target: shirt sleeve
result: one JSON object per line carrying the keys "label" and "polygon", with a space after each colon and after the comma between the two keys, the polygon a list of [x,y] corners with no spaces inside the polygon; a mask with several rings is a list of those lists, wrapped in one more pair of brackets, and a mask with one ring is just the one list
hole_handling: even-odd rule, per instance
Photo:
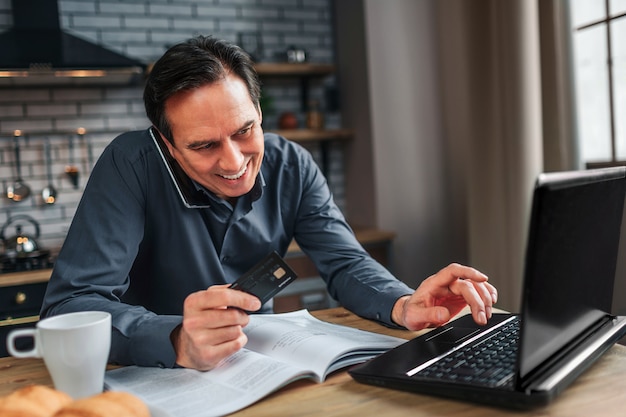
{"label": "shirt sleeve", "polygon": [[112,343],[110,357],[112,363],[150,366],[173,367],[175,363],[175,353],[169,338],[170,333],[183,319],[179,316],[168,316],[158,315],[140,306],[130,305],[121,301],[130,284],[129,273],[144,235],[145,211],[145,188],[141,185],[146,181],[147,174],[140,160],[129,160],[126,154],[117,149],[114,142],[105,149],[90,175],[90,178],[54,267],[41,310],[41,317],[76,311],[91,310],[109,311],[112,315]]}
{"label": "shirt sleeve", "polygon": [[395,326],[391,319],[391,312],[394,304],[401,296],[414,293],[412,289],[392,275],[388,270],[369,255],[359,242],[334,201],[326,180],[309,154],[303,154],[300,163],[300,173],[302,181],[301,200],[295,227],[295,238],[300,247],[314,262],[321,276],[326,282],[330,295],[342,305],[360,316],[378,321],[389,326]]}

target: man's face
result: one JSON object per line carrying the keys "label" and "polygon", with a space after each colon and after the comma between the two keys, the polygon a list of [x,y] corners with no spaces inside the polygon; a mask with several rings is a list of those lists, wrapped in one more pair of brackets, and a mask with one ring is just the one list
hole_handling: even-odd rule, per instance
{"label": "man's face", "polygon": [[219,197],[226,200],[242,196],[251,190],[261,166],[264,153],[264,142],[260,110],[256,108],[250,98],[244,82],[234,75],[229,75],[223,80],[191,90],[178,93],[169,98],[165,105],[165,111],[171,127],[174,145],[164,140],[170,152],[188,176],[214,193]]}

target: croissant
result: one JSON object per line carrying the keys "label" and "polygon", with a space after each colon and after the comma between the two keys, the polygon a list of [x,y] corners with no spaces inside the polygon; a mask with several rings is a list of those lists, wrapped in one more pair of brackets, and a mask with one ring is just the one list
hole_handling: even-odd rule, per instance
{"label": "croissant", "polygon": [[150,417],[150,412],[147,406],[138,398],[130,393],[119,391],[108,391],[93,396],[76,400],[65,406],[51,416],[56,417],[114,417],[118,416],[131,417]]}
{"label": "croissant", "polygon": [[4,397],[0,398],[0,416],[5,417],[49,417],[62,408],[72,402],[72,398],[66,393],[41,385],[31,385],[19,389]]}

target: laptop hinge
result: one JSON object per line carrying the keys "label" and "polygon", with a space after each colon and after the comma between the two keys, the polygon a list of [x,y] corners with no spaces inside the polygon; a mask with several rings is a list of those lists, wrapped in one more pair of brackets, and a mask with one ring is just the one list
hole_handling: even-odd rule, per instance
{"label": "laptop hinge", "polygon": [[[549,392],[561,384],[567,384],[571,382],[581,373],[622,337],[626,332],[626,316],[620,316],[616,317],[610,317],[608,323],[603,320],[601,330],[604,333],[599,334],[597,329],[591,333],[597,336],[591,340],[588,336],[576,348],[565,354],[559,360],[553,361],[539,373],[545,375],[541,377],[536,376],[529,378],[533,381],[522,385],[525,392]],[[555,364],[559,366],[555,371]],[[562,361],[564,357],[568,360]],[[553,372],[547,372],[553,370]]]}

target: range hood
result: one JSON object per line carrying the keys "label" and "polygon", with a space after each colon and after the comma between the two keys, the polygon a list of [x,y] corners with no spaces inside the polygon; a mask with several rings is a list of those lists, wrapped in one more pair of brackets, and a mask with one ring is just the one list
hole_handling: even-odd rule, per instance
{"label": "range hood", "polygon": [[57,0],[12,0],[13,28],[0,34],[0,87],[11,86],[93,85],[120,85],[137,83],[144,79],[145,65],[141,62],[82,39],[66,32],[61,29],[58,5]]}

